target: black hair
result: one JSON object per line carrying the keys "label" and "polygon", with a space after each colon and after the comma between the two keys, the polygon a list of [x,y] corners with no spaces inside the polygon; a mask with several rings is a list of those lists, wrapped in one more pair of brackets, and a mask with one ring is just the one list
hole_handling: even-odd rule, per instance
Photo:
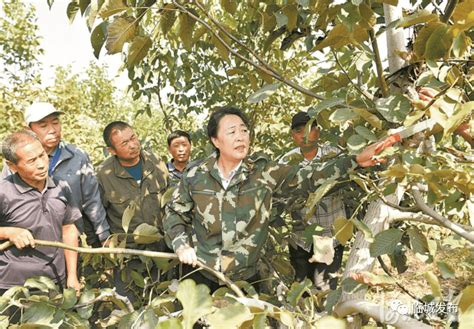
{"label": "black hair", "polygon": [[113,147],[111,140],[111,137],[113,130],[117,130],[122,131],[126,129],[127,128],[132,128],[128,123],[121,121],[114,121],[110,123],[104,128],[103,134],[103,138],[105,143],[107,147]]}
{"label": "black hair", "polygon": [[207,133],[210,140],[212,137],[216,138],[218,129],[219,123],[222,118],[227,115],[235,115],[241,118],[246,127],[249,128],[249,121],[245,114],[239,109],[235,107],[229,106],[224,106],[226,107],[221,107],[215,110],[211,115],[209,121],[207,125]]}
{"label": "black hair", "polygon": [[191,145],[191,140],[190,136],[187,132],[180,130],[176,130],[174,131],[168,135],[167,139],[167,143],[169,147],[170,146],[173,140],[180,137],[184,137],[188,139],[188,140]]}

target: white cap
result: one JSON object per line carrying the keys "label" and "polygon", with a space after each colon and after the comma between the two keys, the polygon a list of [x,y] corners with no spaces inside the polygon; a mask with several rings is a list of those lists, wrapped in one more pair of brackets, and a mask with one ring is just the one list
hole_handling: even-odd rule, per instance
{"label": "white cap", "polygon": [[52,104],[44,102],[37,102],[32,104],[25,110],[24,115],[24,120],[28,127],[32,122],[37,122],[51,114],[55,113],[62,114],[63,112],[56,109]]}

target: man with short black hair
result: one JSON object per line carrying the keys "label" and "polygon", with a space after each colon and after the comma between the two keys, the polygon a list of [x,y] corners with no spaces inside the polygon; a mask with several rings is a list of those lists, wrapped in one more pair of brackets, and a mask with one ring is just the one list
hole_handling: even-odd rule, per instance
{"label": "man with short black hair", "polygon": [[67,183],[55,180],[48,176],[48,157],[39,140],[35,134],[27,129],[10,134],[5,140],[2,146],[2,152],[8,165],[15,173],[0,181],[0,243],[9,240],[15,246],[0,252],[0,294],[11,287],[24,284],[27,279],[34,276],[48,276],[58,284],[80,290],[80,286],[77,276],[77,253],[69,250],[64,250],[60,248],[35,246],[35,239],[63,242],[72,246],[78,246],[78,233],[74,223],[82,217],[79,209],[71,201],[71,191]]}
{"label": "man with short black hair", "polygon": [[180,130],[176,130],[169,135],[167,139],[168,146],[168,150],[172,157],[172,159],[167,164],[168,172],[169,170],[170,185],[177,185],[182,176],[183,173],[187,166],[188,165],[191,151],[191,140],[190,136],[187,132]]}
{"label": "man with short black hair", "polygon": [[[292,239],[289,244],[290,261],[295,271],[296,280],[301,281],[307,278],[311,279],[317,288],[324,290],[328,288],[335,289],[337,284],[337,279],[333,275],[340,269],[344,247],[334,240],[335,250],[333,261],[330,265],[318,262],[312,263],[308,260],[312,257],[312,243],[306,241],[304,237],[304,231],[307,226],[311,224],[316,224],[323,228],[322,235],[328,237],[332,237],[332,226],[337,217],[346,217],[345,208],[339,191],[327,194],[322,198],[313,216],[307,221],[303,220],[308,210],[305,208],[301,210],[291,212],[291,216],[294,222],[302,225],[293,226]],[[300,158],[300,166],[305,166],[312,163],[319,162],[322,164],[339,153],[337,148],[327,145],[322,145],[318,144],[319,132],[317,121],[313,120],[310,127],[306,127],[312,119],[306,112],[299,112],[293,116],[291,126],[291,135],[294,143],[297,147],[288,152],[280,159],[280,163],[289,163],[294,158]]]}
{"label": "man with short black hair", "polygon": [[[106,219],[105,211],[101,203],[97,180],[94,171],[92,164],[87,153],[78,148],[74,145],[62,141],[62,129],[60,117],[63,112],[56,109],[52,104],[44,102],[36,102],[31,105],[25,110],[24,117],[26,125],[36,134],[44,149],[49,157],[49,167],[48,171],[49,175],[60,181],[66,181],[72,190],[72,202],[78,207],[82,214],[82,219],[76,222],[78,228],[80,233],[85,232],[87,236],[87,241],[89,245],[100,246],[100,242],[105,242],[110,234],[108,225]],[[2,178],[11,174],[6,165],[2,173]]]}

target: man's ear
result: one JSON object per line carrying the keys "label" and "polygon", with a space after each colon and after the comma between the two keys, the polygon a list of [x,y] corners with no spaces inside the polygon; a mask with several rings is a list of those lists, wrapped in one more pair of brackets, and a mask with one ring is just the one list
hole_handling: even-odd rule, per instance
{"label": "man's ear", "polygon": [[116,152],[114,148],[112,147],[107,147],[108,152],[113,155],[116,155]]}
{"label": "man's ear", "polygon": [[10,170],[14,173],[15,173],[19,170],[17,170],[17,165],[12,162],[8,160],[6,160],[6,163]]}

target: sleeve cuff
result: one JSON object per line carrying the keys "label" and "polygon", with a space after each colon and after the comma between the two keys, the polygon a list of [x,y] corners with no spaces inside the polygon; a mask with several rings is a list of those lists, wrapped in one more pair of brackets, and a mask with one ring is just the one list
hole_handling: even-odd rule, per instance
{"label": "sleeve cuff", "polygon": [[110,231],[108,230],[105,231],[97,235],[99,239],[101,242],[106,240],[110,235]]}
{"label": "sleeve cuff", "polygon": [[189,245],[188,240],[188,239],[185,233],[182,233],[172,240],[172,246],[174,251],[176,252],[177,249],[183,245]]}

